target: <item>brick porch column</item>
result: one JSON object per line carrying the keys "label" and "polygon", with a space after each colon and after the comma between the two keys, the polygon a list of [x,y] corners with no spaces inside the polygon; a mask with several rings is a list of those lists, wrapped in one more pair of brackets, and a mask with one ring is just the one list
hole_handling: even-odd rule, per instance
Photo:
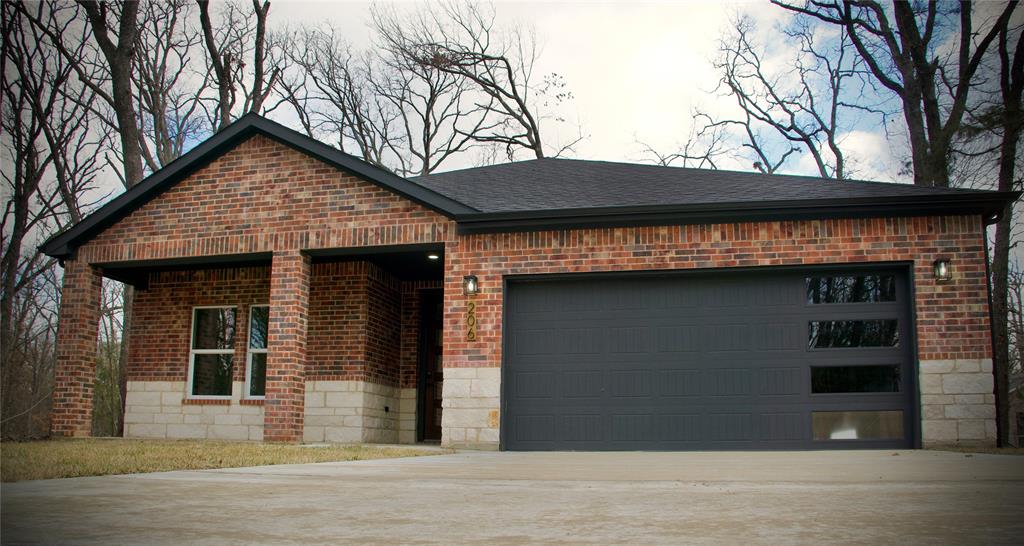
{"label": "brick porch column", "polygon": [[86,263],[68,259],[64,265],[63,285],[57,338],[55,378],[50,428],[53,436],[90,436],[96,366],[102,280],[100,272]]}
{"label": "brick porch column", "polygon": [[271,272],[270,311],[268,342],[268,357],[266,375],[264,441],[297,442],[302,440],[304,420],[306,340],[310,281],[310,258],[298,251],[274,253]]}

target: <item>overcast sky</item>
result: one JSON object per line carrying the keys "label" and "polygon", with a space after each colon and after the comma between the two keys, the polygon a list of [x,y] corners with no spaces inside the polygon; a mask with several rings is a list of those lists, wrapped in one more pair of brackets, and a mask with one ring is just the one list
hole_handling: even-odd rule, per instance
{"label": "overcast sky", "polygon": [[[722,33],[728,31],[730,18],[741,12],[756,19],[760,37],[780,45],[776,27],[788,21],[789,14],[765,1],[734,2],[690,1],[635,2],[590,0],[569,2],[507,1],[494,3],[499,24],[532,25],[543,48],[537,67],[537,74],[560,73],[575,97],[566,113],[573,119],[564,124],[546,124],[545,130],[556,129],[560,132],[548,141],[568,142],[582,131],[586,138],[576,149],[575,158],[621,161],[649,160],[638,141],[668,153],[686,141],[693,108],[720,113],[736,107],[732,99],[712,94],[719,77],[711,65]],[[370,47],[369,2],[313,2],[297,0],[274,0],[270,15],[275,24],[314,24],[327,20],[345,32],[354,47]],[[844,147],[857,166],[856,177],[905,182],[898,174],[899,158],[891,150],[901,144],[888,142],[881,126],[859,126],[847,136]],[[817,174],[810,157],[805,154],[789,162],[786,173]],[[737,160],[724,163],[723,168],[750,170],[750,162]],[[458,169],[471,161],[471,157],[445,166]],[[399,8],[414,9],[414,3],[399,3]]]}

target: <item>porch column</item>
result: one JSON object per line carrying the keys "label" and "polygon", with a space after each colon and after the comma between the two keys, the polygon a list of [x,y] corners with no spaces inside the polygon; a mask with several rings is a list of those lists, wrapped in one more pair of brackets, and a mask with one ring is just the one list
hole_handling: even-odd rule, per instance
{"label": "porch column", "polygon": [[264,441],[299,442],[303,436],[304,417],[306,344],[310,279],[310,258],[298,251],[274,253],[271,270],[270,313],[268,340],[268,355],[266,375]]}
{"label": "porch column", "polygon": [[55,378],[50,428],[53,436],[90,436],[93,405],[93,394],[95,381],[102,280],[101,273],[87,263],[69,259],[64,264],[63,286],[59,316],[56,356]]}

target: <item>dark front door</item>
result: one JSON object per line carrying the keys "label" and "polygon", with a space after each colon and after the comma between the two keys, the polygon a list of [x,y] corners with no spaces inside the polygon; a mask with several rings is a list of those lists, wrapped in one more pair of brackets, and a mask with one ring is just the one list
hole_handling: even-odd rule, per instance
{"label": "dark front door", "polygon": [[423,290],[420,296],[421,309],[419,374],[421,387],[419,396],[421,441],[441,441],[441,436],[443,370],[442,353],[442,331],[443,303],[442,292],[438,290]]}
{"label": "dark front door", "polygon": [[903,270],[824,269],[804,272],[764,272],[599,277],[510,281],[506,300],[503,447],[512,450],[630,450],[886,448],[913,446],[915,419],[909,287]]}

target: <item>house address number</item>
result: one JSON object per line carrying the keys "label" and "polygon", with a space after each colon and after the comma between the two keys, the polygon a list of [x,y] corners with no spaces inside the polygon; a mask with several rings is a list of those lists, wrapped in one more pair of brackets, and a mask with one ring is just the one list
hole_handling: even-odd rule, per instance
{"label": "house address number", "polygon": [[476,306],[475,302],[467,302],[466,319],[466,341],[476,341],[477,323],[475,312]]}

